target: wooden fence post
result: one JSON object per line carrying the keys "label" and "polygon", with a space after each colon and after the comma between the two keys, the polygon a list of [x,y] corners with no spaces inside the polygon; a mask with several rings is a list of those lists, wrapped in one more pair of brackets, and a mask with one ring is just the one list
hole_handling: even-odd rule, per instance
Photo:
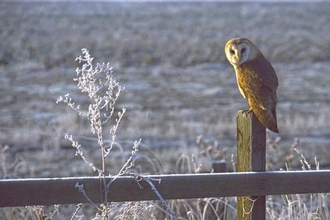
{"label": "wooden fence post", "polygon": [[[237,116],[237,164],[236,166],[237,172],[248,172],[252,171],[256,172],[265,171],[266,153],[266,129],[259,121],[256,117],[253,112],[249,113],[239,110]],[[261,220],[266,219],[266,207],[265,196],[248,196],[244,197],[237,197],[237,220]],[[262,187],[263,184],[260,185],[255,187]],[[242,185],[241,187],[247,187]]]}

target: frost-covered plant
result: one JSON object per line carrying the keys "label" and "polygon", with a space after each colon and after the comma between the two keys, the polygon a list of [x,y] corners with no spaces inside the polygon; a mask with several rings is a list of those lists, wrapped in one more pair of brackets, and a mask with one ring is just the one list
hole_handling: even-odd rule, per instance
{"label": "frost-covered plant", "polygon": [[[82,117],[87,117],[90,124],[91,132],[92,134],[96,135],[98,144],[102,153],[101,154],[101,167],[98,167],[87,158],[82,149],[82,146],[74,139],[72,135],[66,134],[65,138],[71,141],[72,145],[76,150],[76,155],[79,155],[87,164],[93,168],[103,180],[103,190],[108,187],[104,176],[111,175],[106,173],[105,159],[109,154],[115,144],[116,132],[126,110],[124,107],[115,115],[115,104],[122,90],[122,87],[114,78],[115,73],[109,63],[105,64],[105,63],[100,64],[98,63],[94,66],[93,61],[93,57],[91,57],[87,49],[82,49],[82,56],[77,57],[76,60],[82,65],[76,69],[77,77],[72,80],[77,81],[77,86],[80,91],[88,95],[90,102],[87,109],[82,109],[81,105],[76,104],[72,99],[69,94],[67,94],[58,98],[57,103],[61,102],[65,103]],[[131,156],[118,172],[115,176],[123,175],[127,170],[133,166],[133,157],[138,150],[139,141],[135,141],[132,150]],[[77,188],[88,198],[81,185],[77,184]],[[105,200],[104,205],[107,206],[107,190],[104,190],[104,194]],[[110,123],[111,128],[107,133],[105,130],[105,125]],[[116,117],[112,124],[110,119]],[[110,139],[110,141],[106,141],[106,139]]]}
{"label": "frost-covered plant", "polygon": [[[76,155],[78,155],[96,172],[100,178],[104,201],[100,208],[91,200],[85,191],[82,184],[76,183],[76,187],[86,198],[89,202],[97,208],[102,213],[96,215],[95,219],[107,219],[111,216],[112,210],[112,206],[108,204],[107,194],[112,183],[120,176],[127,173],[135,177],[148,183],[153,191],[165,207],[167,212],[175,219],[177,219],[175,215],[171,209],[154,186],[153,182],[160,182],[160,180],[146,177],[136,174],[128,173],[128,170],[133,167],[134,157],[137,152],[141,139],[134,142],[130,156],[117,173],[113,175],[106,173],[105,160],[115,145],[116,136],[116,132],[126,110],[124,107],[115,115],[115,104],[122,90],[121,86],[114,78],[115,73],[109,63],[105,63],[93,65],[93,57],[91,57],[87,49],[82,49],[82,55],[75,59],[82,65],[76,69],[77,77],[73,79],[77,84],[78,89],[83,93],[88,95],[90,102],[87,109],[82,109],[81,105],[77,105],[72,99],[69,94],[59,97],[57,103],[61,102],[65,103],[82,117],[86,117],[90,123],[91,133],[96,135],[98,144],[102,153],[101,158],[102,162],[100,167],[91,162],[84,153],[80,144],[74,139],[72,135],[66,134],[65,138],[71,141],[72,145],[76,150]],[[126,215],[130,216],[133,208],[129,203],[125,203],[122,208],[124,210],[118,219],[125,219]],[[146,206],[147,203],[138,203],[134,207]],[[110,124],[109,134],[106,131],[106,124]],[[106,176],[110,176],[113,178],[108,182],[106,182]],[[154,208],[148,206],[152,217]],[[147,213],[139,212],[139,217]],[[137,208],[140,210],[147,210],[144,208]]]}
{"label": "frost-covered plant", "polygon": [[[91,133],[96,135],[98,144],[101,151],[101,168],[90,161],[84,153],[80,144],[74,139],[72,135],[66,134],[65,138],[71,141],[72,145],[76,150],[76,155],[79,155],[98,175],[102,181],[101,183],[104,201],[100,208],[91,200],[85,191],[82,184],[76,183],[76,188],[85,196],[87,200],[99,210],[101,214],[97,213],[95,219],[108,219],[111,215],[113,206],[108,203],[107,194],[111,184],[120,176],[127,173],[130,168],[133,167],[133,158],[138,151],[138,147],[140,143],[141,139],[134,142],[130,156],[117,173],[113,175],[106,173],[105,160],[115,145],[116,136],[116,132],[126,110],[124,107],[115,115],[115,104],[122,90],[121,86],[114,78],[115,73],[109,63],[105,63],[93,65],[93,57],[91,57],[87,49],[82,49],[82,55],[75,59],[82,65],[76,69],[77,77],[73,79],[77,84],[78,89],[83,93],[88,95],[90,102],[87,109],[82,109],[81,105],[77,105],[72,99],[69,94],[59,97],[57,103],[61,102],[65,103],[82,117],[86,117],[90,123]],[[138,174],[132,174],[128,173],[136,178],[146,181],[165,207],[167,212],[175,219],[177,219],[171,209],[154,186],[153,181],[158,182],[161,180],[144,177]],[[125,219],[126,215],[130,216],[134,207],[139,207],[139,212],[138,216],[144,216],[146,213],[140,211],[146,209],[148,203],[138,203],[133,206],[129,203],[125,203],[122,207],[123,212],[117,219]],[[148,206],[150,211],[148,213],[154,218],[153,213],[154,207]],[[110,124],[109,134],[106,131],[106,124]],[[110,176],[113,178],[108,182],[106,182],[106,176]],[[80,207],[78,205],[76,213],[71,217],[74,218]],[[140,208],[141,206],[146,208]]]}
{"label": "frost-covered plant", "polygon": [[[93,63],[93,57],[91,57],[87,49],[82,49],[83,56],[76,57],[76,60],[80,63],[82,63],[82,67],[76,69],[77,77],[72,80],[77,81],[77,86],[80,91],[87,94],[91,101],[86,112],[81,109],[81,105],[76,105],[68,93],[64,97],[60,96],[56,103],[62,102],[66,103],[71,108],[79,113],[79,115],[87,117],[87,118],[90,123],[91,132],[97,136],[98,144],[102,152],[102,167],[97,167],[87,159],[83,152],[79,143],[73,139],[72,135],[66,135],[65,138],[71,141],[74,148],[76,148],[76,154],[81,156],[84,161],[92,167],[94,171],[97,171],[99,176],[105,175],[105,159],[115,144],[116,132],[120,122],[126,110],[124,107],[119,111],[114,123],[108,135],[104,130],[105,124],[113,117],[115,109],[115,104],[122,90],[121,86],[114,78],[115,73],[109,63],[105,63],[99,64],[98,62],[94,68]],[[110,144],[105,147],[105,135],[110,136]],[[137,148],[133,151],[136,152]]]}

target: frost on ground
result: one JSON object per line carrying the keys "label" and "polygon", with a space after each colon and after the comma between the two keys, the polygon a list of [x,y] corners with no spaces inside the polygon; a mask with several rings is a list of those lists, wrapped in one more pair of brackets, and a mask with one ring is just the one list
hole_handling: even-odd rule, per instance
{"label": "frost on ground", "polygon": [[[64,139],[64,133],[73,131],[84,141],[88,141],[88,122],[84,121],[63,107],[55,104],[56,99],[66,91],[75,99],[84,101],[85,97],[77,91],[72,79],[75,75],[76,64],[74,59],[80,52],[80,48],[87,48],[98,62],[110,62],[117,73],[116,79],[126,86],[118,102],[118,109],[125,107],[127,111],[120,126],[117,138],[122,141],[142,138],[142,145],[161,147],[180,147],[193,145],[195,138],[201,134],[212,139],[218,140],[221,144],[234,149],[236,133],[236,112],[247,107],[246,101],[239,94],[233,69],[225,59],[223,48],[227,40],[233,37],[242,36],[249,38],[260,48],[276,69],[280,83],[278,91],[278,122],[282,138],[290,142],[295,137],[303,137],[305,149],[314,149],[316,152],[309,152],[311,157],[317,156],[326,159],[325,151],[329,144],[330,120],[330,99],[328,86],[330,82],[330,31],[328,27],[330,2],[298,3],[222,3],[218,2],[198,3],[111,3],[99,2],[67,3],[61,2],[46,3],[0,2],[0,11],[2,15],[0,37],[9,43],[1,44],[0,55],[0,91],[1,97],[0,139],[2,144],[8,144],[16,151],[34,152],[42,148],[46,151],[70,146]],[[46,161],[50,159],[48,154],[43,153],[37,157]],[[53,173],[40,174],[48,177]]]}

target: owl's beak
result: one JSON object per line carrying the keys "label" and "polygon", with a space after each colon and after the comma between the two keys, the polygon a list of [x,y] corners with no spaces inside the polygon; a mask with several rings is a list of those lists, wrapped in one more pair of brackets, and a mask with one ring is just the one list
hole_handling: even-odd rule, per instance
{"label": "owl's beak", "polygon": [[240,50],[235,50],[235,57],[237,61],[237,63],[239,63],[241,55]]}
{"label": "owl's beak", "polygon": [[235,54],[233,56],[233,60],[235,65],[239,64],[240,62],[240,54],[239,53],[241,52],[235,51]]}

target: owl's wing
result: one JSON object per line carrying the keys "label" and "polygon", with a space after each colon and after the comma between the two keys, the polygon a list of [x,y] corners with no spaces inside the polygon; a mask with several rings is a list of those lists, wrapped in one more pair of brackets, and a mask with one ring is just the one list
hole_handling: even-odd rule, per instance
{"label": "owl's wing", "polygon": [[245,69],[239,69],[237,70],[241,72],[238,75],[238,81],[240,89],[244,94],[245,98],[248,100],[249,104],[253,104],[253,106],[263,109],[270,109],[276,107],[277,100],[276,97],[276,90],[271,89],[268,85],[264,84],[263,80],[256,74],[255,73]]}
{"label": "owl's wing", "polygon": [[275,78],[269,77],[262,77],[262,75],[265,75],[264,72],[257,72],[261,70],[258,68],[247,67],[247,65],[243,65],[239,68],[237,68],[238,82],[240,88],[248,102],[248,104],[259,120],[264,126],[273,131],[278,133],[277,123],[276,116],[276,112],[277,96],[276,98],[277,78],[275,74]]}
{"label": "owl's wing", "polygon": [[274,69],[267,59],[261,54],[255,58],[243,64],[242,65],[243,68],[249,71],[254,72],[256,73],[264,85],[269,87],[271,89],[276,91],[276,90],[278,86],[278,79]]}

